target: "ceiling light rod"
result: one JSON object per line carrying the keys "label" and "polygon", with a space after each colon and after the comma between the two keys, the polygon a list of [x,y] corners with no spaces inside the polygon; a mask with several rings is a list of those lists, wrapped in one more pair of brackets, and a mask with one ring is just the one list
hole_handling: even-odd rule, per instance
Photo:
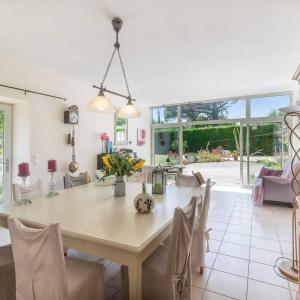
{"label": "ceiling light rod", "polygon": [[114,45],[114,49],[104,74],[102,81],[100,85],[100,91],[105,91],[104,85],[105,81],[110,70],[111,64],[115,55],[115,53],[117,53],[121,67],[128,94],[128,97],[125,96],[108,90],[105,90],[108,92],[113,93],[116,95],[124,97],[130,100],[131,99],[131,95],[124,67],[122,58],[120,53],[119,32],[121,30],[123,22],[120,18],[116,17],[112,19],[112,24],[113,28],[116,33],[116,39]]}
{"label": "ceiling light rod", "polygon": [[2,84],[0,84],[0,87],[2,87],[16,90],[21,91],[22,91],[26,94],[25,95],[28,93],[35,94],[48,97],[58,99],[65,101],[67,100],[66,98],[55,96],[56,95],[47,94],[39,92],[26,89],[10,86]]}
{"label": "ceiling light rod", "polygon": [[95,85],[93,85],[93,88],[99,89],[101,91],[102,89],[102,92],[106,92],[114,95],[119,96],[132,101],[136,101],[136,100],[131,98],[131,97],[121,94],[117,92],[112,91],[104,87],[100,87]]}

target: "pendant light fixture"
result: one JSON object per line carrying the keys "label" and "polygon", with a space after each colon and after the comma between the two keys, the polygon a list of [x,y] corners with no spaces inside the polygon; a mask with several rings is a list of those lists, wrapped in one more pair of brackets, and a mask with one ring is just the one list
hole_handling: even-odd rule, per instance
{"label": "pendant light fixture", "polygon": [[[115,112],[115,108],[111,101],[108,99],[104,93],[108,93],[127,99],[127,104],[121,108],[117,115],[123,118],[140,118],[140,112],[134,104],[135,99],[132,99],[124,67],[121,55],[120,53],[119,32],[121,30],[123,22],[120,18],[114,18],[112,21],[113,28],[116,33],[116,40],[114,44],[114,49],[105,72],[100,86],[93,85],[94,88],[99,89],[99,93],[95,98],[91,99],[87,106],[87,109],[92,112],[109,113]],[[128,95],[124,95],[120,93],[115,92],[104,87],[104,84],[111,66],[111,64],[116,53],[117,53],[121,67]]]}

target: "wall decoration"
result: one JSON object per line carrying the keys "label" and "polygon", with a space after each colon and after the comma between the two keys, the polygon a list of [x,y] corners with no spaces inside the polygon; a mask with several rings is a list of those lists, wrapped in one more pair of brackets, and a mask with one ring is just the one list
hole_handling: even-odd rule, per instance
{"label": "wall decoration", "polygon": [[146,142],[146,131],[147,130],[138,128],[137,131],[137,146],[144,146]]}
{"label": "wall decoration", "polygon": [[[73,173],[77,171],[78,167],[78,163],[76,162],[75,147],[75,126],[73,125],[77,125],[79,122],[79,111],[77,106],[76,105],[72,105],[65,111],[64,112],[64,122],[65,124],[69,124],[69,132],[67,136],[67,143],[72,146],[72,159],[69,165],[69,171]],[[72,134],[71,134],[70,130],[72,124]]]}
{"label": "wall decoration", "polygon": [[100,134],[100,138],[102,142],[102,153],[110,153],[108,152],[107,151],[107,144],[110,142],[110,138],[106,132],[104,132]]}

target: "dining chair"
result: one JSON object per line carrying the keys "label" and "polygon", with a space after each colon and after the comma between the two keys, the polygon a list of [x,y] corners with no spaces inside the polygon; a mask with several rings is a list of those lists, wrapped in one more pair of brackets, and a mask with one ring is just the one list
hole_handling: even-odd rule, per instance
{"label": "dining chair", "polygon": [[8,217],[8,226],[11,236],[13,256],[15,265],[16,279],[16,295],[17,299],[35,300],[37,299],[50,300],[81,300],[85,299],[94,300],[104,299],[104,267],[101,265],[64,257],[60,224],[51,224],[42,229],[31,228],[24,225],[16,218]]}
{"label": "dining chair", "polygon": [[[180,208],[175,209],[170,243],[170,247],[166,248],[160,245],[147,260],[143,263],[142,278],[142,298],[145,300],[161,299],[166,300],[191,300],[191,246],[194,220],[195,216],[196,203],[197,199],[193,196],[188,206],[184,211]],[[125,299],[128,299],[128,269],[125,265],[121,267],[122,283],[122,291]]]}
{"label": "dining chair", "polygon": [[[193,175],[186,175],[179,172],[177,172],[176,177],[176,184],[177,186],[194,187],[196,188],[200,186],[204,183],[202,175],[198,172],[197,173],[193,173]],[[201,179],[202,177],[202,181]]]}
{"label": "dining chair", "polygon": [[12,251],[10,246],[2,246],[4,247],[0,247],[0,299],[3,300],[15,300],[16,298],[16,293],[15,274],[14,263],[13,258]]}
{"label": "dining chair", "polygon": [[209,239],[209,231],[212,229],[207,229],[207,223],[208,213],[210,202],[210,196],[211,188],[212,184],[209,178],[206,183],[206,188],[204,198],[201,205],[201,209],[199,214],[195,218],[195,220],[193,232],[191,258],[192,266],[200,269],[199,270],[200,274],[203,274],[205,262],[205,252],[209,251],[208,243]]}
{"label": "dining chair", "polygon": [[67,173],[64,177],[64,188],[66,189],[71,188],[82,185],[87,184],[91,182],[90,176],[89,176],[88,172],[85,172],[81,173],[77,176],[72,176],[68,174]]}
{"label": "dining chair", "polygon": [[12,186],[13,194],[13,198],[15,202],[21,202],[23,197],[22,194],[26,193],[26,198],[30,201],[37,199],[43,196],[42,180],[40,179],[39,178],[36,182],[31,185],[24,187],[24,186],[17,183],[14,183]]}

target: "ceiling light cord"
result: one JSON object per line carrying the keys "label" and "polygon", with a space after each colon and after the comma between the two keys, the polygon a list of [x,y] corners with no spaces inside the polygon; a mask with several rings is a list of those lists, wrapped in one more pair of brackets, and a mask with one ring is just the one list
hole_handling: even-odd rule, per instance
{"label": "ceiling light cord", "polygon": [[119,34],[117,30],[116,32],[116,40],[114,45],[114,49],[108,64],[103,77],[102,81],[100,85],[101,89],[100,88],[100,93],[103,92],[104,84],[111,67],[112,62],[114,58],[116,52],[117,52],[119,59],[122,71],[123,76],[125,81],[126,87],[128,94],[128,99],[130,103],[131,104],[132,104],[131,99],[131,95],[127,78],[123,62],[119,48],[120,48],[119,37],[118,39]]}

